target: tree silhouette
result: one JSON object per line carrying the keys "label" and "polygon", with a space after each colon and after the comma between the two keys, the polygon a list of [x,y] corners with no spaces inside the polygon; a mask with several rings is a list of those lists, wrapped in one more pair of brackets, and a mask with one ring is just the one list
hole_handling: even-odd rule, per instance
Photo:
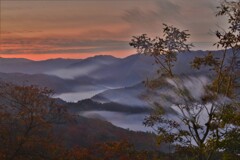
{"label": "tree silhouette", "polygon": [[[154,39],[148,38],[145,34],[138,37],[134,37],[130,45],[138,49],[138,53],[144,53],[155,57],[155,64],[160,64],[158,74],[160,74],[159,78],[150,81],[147,86],[153,89],[153,94],[149,96],[153,101],[155,111],[145,119],[144,124],[147,126],[153,127],[159,136],[158,141],[161,142],[173,143],[176,147],[176,151],[184,150],[188,150],[192,152],[192,156],[200,160],[207,159],[211,159],[218,154],[232,155],[231,157],[239,158],[239,150],[226,144],[233,144],[233,146],[239,148],[239,144],[233,140],[239,137],[239,117],[240,113],[239,100],[239,66],[238,60],[239,56],[240,22],[240,2],[230,2],[224,1],[219,8],[217,16],[227,16],[229,26],[228,31],[222,32],[217,31],[216,34],[219,40],[215,45],[221,49],[223,53],[216,55],[210,52],[209,54],[203,57],[196,57],[191,64],[193,68],[200,69],[207,66],[210,69],[207,76],[190,76],[174,74],[172,68],[177,60],[176,55],[190,48],[191,44],[186,43],[190,35],[174,27],[165,25],[164,34],[165,38],[158,37]],[[168,88],[164,93],[160,91],[162,87]],[[178,116],[173,117],[173,113]]]}
{"label": "tree silhouette", "polygon": [[0,148],[0,155],[1,159],[13,160],[16,159],[20,160],[23,159],[52,159],[57,157],[61,155],[61,149],[60,140],[56,136],[54,132],[54,128],[57,123],[63,123],[66,119],[68,115],[65,108],[59,105],[51,98],[52,92],[51,90],[44,88],[40,88],[33,86],[18,86],[11,84],[1,84],[0,97],[0,141],[1,141]]}

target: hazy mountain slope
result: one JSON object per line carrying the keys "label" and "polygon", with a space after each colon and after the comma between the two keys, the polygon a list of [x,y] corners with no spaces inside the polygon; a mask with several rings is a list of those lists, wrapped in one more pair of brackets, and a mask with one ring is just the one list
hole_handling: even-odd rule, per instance
{"label": "hazy mountain slope", "polygon": [[95,72],[98,72],[99,70],[103,70],[105,67],[117,62],[119,59],[112,56],[95,56],[93,57],[87,58],[81,61],[74,63],[69,64],[69,65],[64,68],[60,68],[55,70],[44,72],[47,74],[51,75],[55,75],[62,78],[67,79],[76,79],[80,80],[85,78],[87,76],[91,78],[93,82],[95,79]]}
{"label": "hazy mountain slope", "polygon": [[140,83],[138,84],[130,87],[126,87],[117,89],[111,89],[98,94],[92,97],[91,99],[94,101],[102,103],[107,103],[111,102],[118,103],[123,105],[134,106],[138,106],[144,107],[148,106],[147,102],[142,99],[141,97],[146,91],[146,89],[142,83]]}
{"label": "hazy mountain slope", "polygon": [[33,61],[28,59],[22,58],[1,58],[0,56],[0,63],[1,65],[5,64],[9,64],[24,63],[31,62]]}
{"label": "hazy mountain slope", "polygon": [[[111,77],[112,79],[116,76],[115,80],[122,81],[127,77],[131,82],[135,79],[141,78],[147,74],[151,74],[154,70],[153,71],[154,66],[152,65],[154,62],[154,58],[140,54],[134,54],[124,58],[116,58],[112,56],[97,56],[84,59],[83,60],[79,59],[52,59],[41,61],[34,61],[26,59],[18,58],[0,58],[0,72],[7,73],[17,73],[15,72],[32,74],[41,73],[46,73],[50,72],[53,74],[59,70],[64,69],[65,73],[77,69],[81,73],[84,69],[87,75],[92,74],[93,78],[102,79],[105,77]],[[209,51],[191,51],[191,53],[187,52],[178,54],[178,61],[176,62],[176,66],[174,70],[179,73],[192,71],[191,67],[189,63],[194,57],[198,56],[202,56],[206,55]],[[216,56],[221,56],[221,51],[211,51]],[[76,72],[74,77],[82,76]],[[124,77],[120,77],[119,75],[124,75]],[[90,67],[91,72],[88,71]]]}
{"label": "hazy mountain slope", "polygon": [[106,67],[104,69],[96,71],[97,72],[93,73],[96,78],[98,79],[99,83],[106,84],[106,85],[110,84],[113,86],[119,87],[124,86],[130,86],[140,82],[145,79],[145,77],[152,75],[155,72],[154,67],[152,64],[153,60],[152,57],[150,57],[138,54],[135,54],[120,60],[118,62]]}
{"label": "hazy mountain slope", "polygon": [[93,145],[97,143],[101,143],[105,142],[114,141],[127,140],[137,146],[138,149],[157,150],[161,150],[163,151],[165,147],[164,146],[160,147],[156,144],[156,137],[155,135],[143,132],[139,132],[131,131],[117,127],[108,122],[97,119],[89,118],[87,118],[80,116],[77,117],[77,122],[62,126],[63,127],[58,127],[58,132],[62,134],[64,138],[64,139],[68,144],[70,146],[75,146],[77,145],[83,147],[87,147]]}
{"label": "hazy mountain slope", "polygon": [[106,65],[110,64],[115,63],[120,59],[109,55],[99,55],[97,56],[91,57],[84,59],[83,60],[79,62],[73,63],[67,66],[67,68],[76,68],[81,67],[79,68],[87,66],[91,64]]}
{"label": "hazy mountain slope", "polygon": [[11,58],[12,59],[5,58],[1,58],[0,61],[0,72],[7,73],[20,73],[33,74],[44,73],[48,71],[64,68],[69,65],[73,63],[75,63],[80,61],[82,60],[68,59],[52,59],[41,61],[34,61],[25,59]]}
{"label": "hazy mountain slope", "polygon": [[[113,63],[110,63],[106,65],[102,65],[91,70],[91,67],[84,70],[85,74],[83,75],[76,76],[75,75],[76,79],[81,79],[85,75],[90,76],[96,83],[113,87],[122,87],[131,86],[141,82],[147,78],[153,77],[156,73],[156,70],[160,67],[154,63],[154,58],[140,54],[135,54],[118,60]],[[205,73],[208,71],[208,67],[197,71],[192,68],[190,62],[197,56],[204,56],[209,52],[199,51],[195,51],[188,53],[189,52],[178,54],[178,60],[175,65],[173,69],[175,73],[180,74],[186,74],[201,73]],[[93,66],[98,63],[91,59],[93,63],[87,66]],[[213,52],[214,55],[218,55],[220,52]],[[81,68],[80,67],[78,71],[81,72]],[[89,69],[89,72],[86,71]]]}
{"label": "hazy mountain slope", "polygon": [[56,92],[69,92],[73,90],[73,88],[75,88],[77,84],[76,82],[69,80],[65,80],[55,76],[51,76],[42,74],[36,74],[32,75],[20,73],[0,73],[0,81],[4,82],[8,82],[19,85],[37,85],[41,87],[49,87],[47,88],[52,89]]}
{"label": "hazy mountain slope", "polygon": [[[101,92],[111,89],[118,89],[122,88],[122,90],[118,90],[118,94],[114,91],[105,92],[101,97],[112,101],[118,103],[119,101],[129,103],[134,105],[137,103],[141,103],[137,97],[142,93],[142,89],[138,88],[140,90],[134,89],[125,89],[125,87],[133,86],[140,83],[148,78],[151,79],[156,73],[156,69],[160,66],[154,65],[154,58],[140,54],[136,54],[123,58],[117,58],[110,56],[97,56],[88,58],[83,60],[63,59],[53,59],[42,61],[34,61],[23,59],[8,59],[0,58],[0,71],[15,73],[8,75],[2,75],[2,80],[14,82],[18,84],[25,84],[26,82],[30,84],[36,84],[49,87],[53,89],[58,93],[67,93],[58,97],[65,97],[65,100],[70,97],[72,101],[77,101],[85,98],[89,98]],[[188,74],[197,73],[191,67],[190,62],[197,56],[203,56],[207,54],[207,52],[201,51],[194,51],[189,54],[188,52],[179,54],[178,59],[173,70],[175,73],[184,74]],[[201,69],[197,72],[205,74],[208,72],[208,68]],[[15,74],[17,72],[30,74],[39,73],[41,74],[31,76],[26,74]],[[217,56],[221,55],[219,50],[212,53]],[[73,98],[72,92],[74,96]]]}

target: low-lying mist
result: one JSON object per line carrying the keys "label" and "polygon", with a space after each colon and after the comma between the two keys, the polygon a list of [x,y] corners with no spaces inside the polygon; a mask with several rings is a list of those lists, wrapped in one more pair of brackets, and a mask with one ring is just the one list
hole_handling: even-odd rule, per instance
{"label": "low-lying mist", "polygon": [[103,111],[86,111],[88,112],[84,112],[78,113],[82,116],[89,118],[94,118],[104,120],[110,122],[114,125],[122,128],[131,130],[136,131],[153,131],[153,129],[148,127],[145,127],[143,124],[144,119],[147,115],[149,113],[139,114],[126,114],[117,112]]}

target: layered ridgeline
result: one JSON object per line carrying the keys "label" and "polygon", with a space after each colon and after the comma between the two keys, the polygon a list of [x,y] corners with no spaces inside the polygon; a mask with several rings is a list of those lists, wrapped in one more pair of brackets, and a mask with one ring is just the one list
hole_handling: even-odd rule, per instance
{"label": "layered ridgeline", "polygon": [[[27,85],[32,84],[52,88],[56,93],[57,96],[67,101],[74,101],[76,102],[80,100],[90,98],[94,96],[94,100],[103,101],[108,101],[121,102],[126,103],[126,97],[131,98],[131,93],[135,97],[139,95],[144,90],[144,86],[140,84],[148,78],[153,78],[158,67],[159,66],[153,65],[154,59],[145,55],[135,54],[122,59],[109,56],[97,56],[84,59],[53,59],[41,61],[33,61],[25,59],[12,59],[0,58],[0,80],[19,84],[20,85]],[[190,62],[196,57],[204,56],[209,52],[199,51],[194,51],[190,53],[178,54],[178,60],[175,65],[174,72],[178,74],[196,74],[191,67]],[[114,98],[119,97],[120,99],[124,96],[123,92],[130,93],[124,97],[125,101],[119,100],[114,100]],[[205,74],[208,70],[207,68],[198,71],[197,74]],[[213,52],[215,56],[221,55],[221,52],[215,51],[217,52]],[[128,104],[132,103],[132,98],[131,101],[127,102]],[[120,93],[120,97],[116,95]],[[135,100],[138,104],[138,100]]]}
{"label": "layered ridgeline", "polygon": [[[142,124],[143,119],[151,110],[151,106],[147,101],[143,99],[143,95],[147,93],[147,89],[142,82],[148,78],[153,78],[156,72],[158,66],[154,65],[154,58],[139,54],[135,54],[125,58],[117,58],[110,56],[97,56],[84,59],[53,59],[42,61],[33,61],[25,59],[12,59],[0,58],[0,81],[9,82],[20,85],[37,85],[41,87],[47,87],[55,91],[55,98],[60,98],[61,103],[65,103],[72,112],[76,112],[85,117],[96,118],[107,120],[118,126],[135,130],[148,130]],[[208,68],[202,69],[196,72],[191,67],[190,62],[196,57],[206,56],[209,52],[199,51],[194,51],[178,55],[178,60],[174,67],[174,72],[177,74],[189,75],[193,74],[206,75],[209,73]],[[218,51],[213,52],[214,56],[221,56],[221,52]],[[163,91],[167,90],[163,87]]]}

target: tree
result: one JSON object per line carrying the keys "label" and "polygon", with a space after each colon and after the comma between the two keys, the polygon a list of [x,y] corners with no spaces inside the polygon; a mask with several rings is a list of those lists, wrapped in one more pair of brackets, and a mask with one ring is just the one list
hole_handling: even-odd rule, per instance
{"label": "tree", "polygon": [[155,63],[159,65],[160,66],[159,71],[159,73],[169,76],[173,77],[174,73],[172,72],[172,68],[177,60],[177,54],[181,52],[188,51],[193,45],[189,43],[187,43],[187,39],[189,38],[190,34],[187,33],[187,30],[180,31],[180,30],[172,26],[169,26],[165,24],[162,25],[164,25],[163,32],[163,38],[162,38],[158,36],[155,38],[150,38],[145,34],[142,35],[137,37],[134,36],[130,43],[130,46],[132,46],[137,49],[138,53],[142,53],[148,55],[153,56],[155,60]]}
{"label": "tree", "polygon": [[[217,31],[216,36],[220,39],[215,45],[222,49],[223,54],[215,55],[210,52],[207,56],[201,57],[196,57],[192,63],[193,68],[198,69],[207,66],[210,68],[208,78],[201,76],[197,77],[177,75],[173,73],[172,68],[176,60],[176,54],[189,49],[191,45],[186,43],[189,34],[179,30],[174,27],[165,25],[164,32],[164,36],[169,38],[157,38],[152,40],[145,35],[134,37],[130,45],[138,49],[139,52],[154,56],[156,64],[160,64],[160,79],[149,82],[154,90],[154,95],[158,95],[158,100],[154,101],[155,111],[145,119],[144,124],[147,126],[154,127],[159,136],[159,141],[175,144],[177,150],[182,149],[189,150],[200,160],[213,158],[214,153],[223,153],[231,151],[234,157],[239,158],[239,150],[231,148],[225,144],[234,143],[235,146],[240,144],[234,142],[234,138],[238,137],[240,128],[239,117],[240,113],[239,100],[239,66],[238,66],[240,34],[240,2],[230,2],[224,1],[219,8],[217,16],[227,16],[229,24],[228,31],[223,32]],[[170,108],[178,116],[174,117],[170,114],[166,113],[166,108]],[[168,91],[165,93],[159,92],[159,88],[164,86],[168,86]],[[163,74],[168,76],[163,78]]]}
{"label": "tree", "polygon": [[51,98],[52,92],[51,90],[44,88],[40,88],[33,86],[17,86],[12,84],[8,84],[2,83],[0,93],[0,142],[1,140],[0,149],[0,155],[1,159],[11,160],[18,159],[18,160],[25,159],[57,159],[61,154],[62,149],[60,141],[57,137],[55,133],[54,129],[57,123],[61,123],[65,121],[68,115],[65,108],[63,106],[59,105]]}

